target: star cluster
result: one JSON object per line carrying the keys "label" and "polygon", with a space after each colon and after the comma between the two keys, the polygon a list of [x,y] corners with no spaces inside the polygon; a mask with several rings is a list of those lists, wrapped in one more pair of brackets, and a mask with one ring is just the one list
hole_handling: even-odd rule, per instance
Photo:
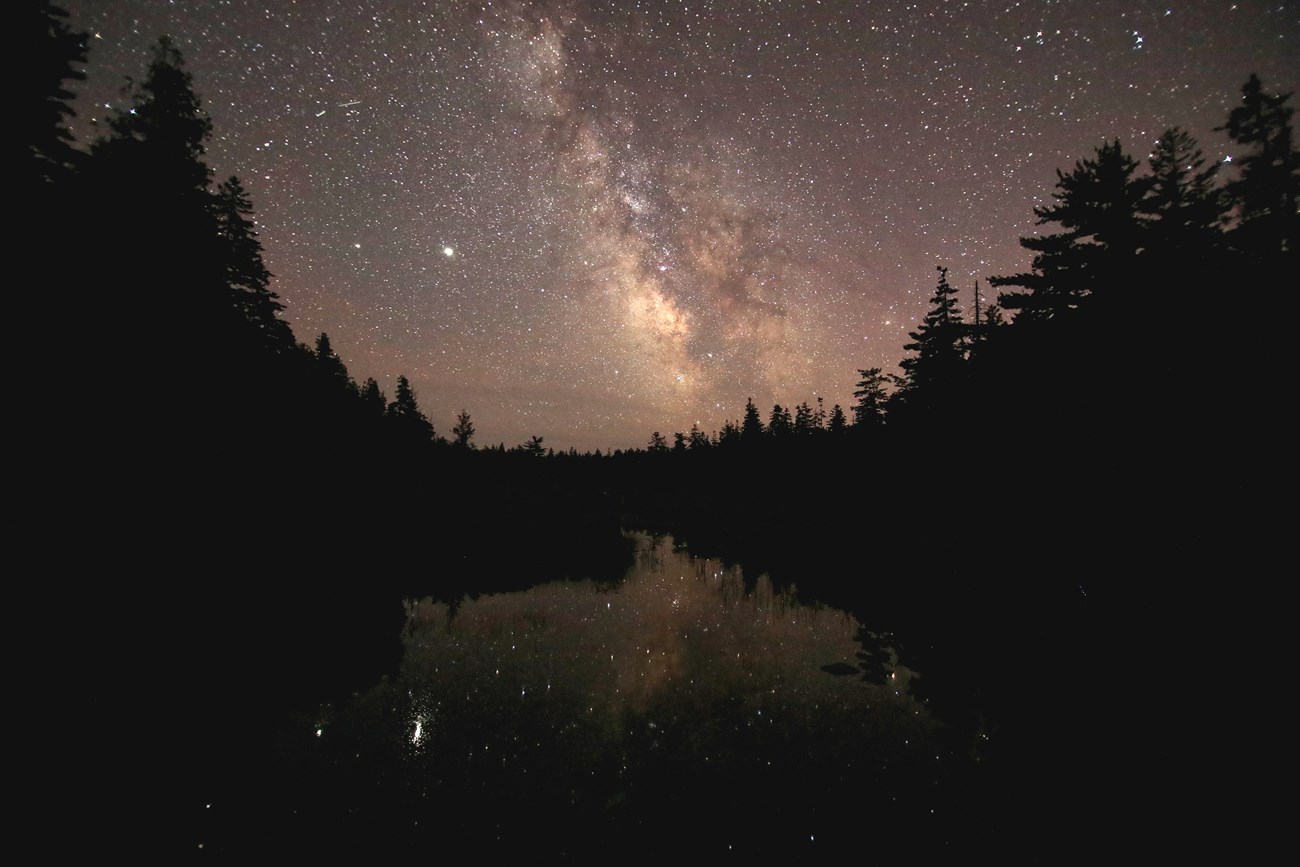
{"label": "star cluster", "polygon": [[559,449],[642,446],[651,430],[717,429],[752,397],[760,407],[816,400],[848,405],[857,367],[893,368],[934,287],[934,265],[945,264],[968,297],[976,279],[1022,270],[1028,261],[1015,239],[1033,230],[1031,207],[1049,196],[1055,173],[1115,136],[1139,156],[1169,124],[1190,128],[1214,159],[1231,155],[1216,132],[1251,71],[1275,91],[1296,90],[1300,56],[1300,12],[1289,2],[1046,0],[939,2],[426,2],[243,0],[84,0],[66,3],[74,27],[91,32],[90,79],[81,85],[73,132],[92,141],[127,75],[141,75],[156,37],[169,32],[182,49],[216,130],[207,158],[219,176],[238,174],[252,192],[274,285],[301,340],[326,330],[356,379],[373,376],[390,390],[399,372],[408,375],[441,434],[461,406],[472,412],[481,442],[516,444],[537,433]]}

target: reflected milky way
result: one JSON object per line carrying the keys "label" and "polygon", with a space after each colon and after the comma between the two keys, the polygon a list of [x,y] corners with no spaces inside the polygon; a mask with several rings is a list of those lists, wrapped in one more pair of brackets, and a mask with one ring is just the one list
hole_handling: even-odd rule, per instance
{"label": "reflected milky way", "polygon": [[[748,592],[740,572],[672,549],[671,541],[642,539],[637,564],[619,586],[606,590],[588,582],[546,584],[522,593],[490,595],[466,601],[452,612],[448,605],[425,600],[411,607],[402,676],[422,698],[416,704],[461,699],[493,705],[529,700],[556,703],[564,715],[605,717],[604,725],[626,714],[661,714],[660,725],[683,718],[681,703],[741,702],[764,725],[793,714],[811,723],[822,709],[859,712],[874,703],[877,716],[916,716],[917,708],[907,695],[907,669],[887,687],[826,675],[823,665],[855,661],[857,623],[845,612],[800,606],[787,594],[774,592],[766,575]],[[437,716],[437,706],[415,711],[417,721]]]}
{"label": "reflected milky way", "polygon": [[408,375],[441,434],[461,406],[472,411],[481,442],[514,445],[540,434],[557,449],[644,445],[650,431],[717,430],[753,397],[758,404],[850,403],[856,368],[893,368],[934,287],[935,264],[944,263],[967,301],[975,279],[1021,271],[1028,261],[1016,238],[1033,230],[1031,207],[1049,195],[1056,172],[1115,136],[1140,157],[1168,124],[1184,124],[1219,158],[1229,155],[1219,125],[1252,71],[1277,91],[1295,90],[1300,23],[1294,4],[1273,2],[887,2],[482,2],[69,0],[74,25],[92,31],[90,80],[82,85],[74,133],[91,140],[127,75],[140,75],[157,34],[174,34],[216,125],[209,159],[219,175],[239,173],[253,195],[270,266],[300,340],[326,330],[355,377],[375,376],[390,392],[399,372]]}
{"label": "reflected milky way", "polygon": [[[730,832],[714,823],[714,813],[762,808],[794,817],[789,839],[830,838],[842,822],[879,801],[893,806],[906,789],[908,808],[920,814],[935,806],[933,788],[948,759],[937,737],[939,725],[908,690],[911,672],[900,666],[881,684],[867,682],[856,668],[858,623],[842,611],[801,606],[762,578],[748,589],[739,571],[674,550],[670,541],[639,537],[637,562],[622,582],[609,588],[587,582],[546,584],[524,592],[468,598],[455,608],[427,600],[410,604],[401,674],[344,706],[326,708],[293,736],[298,748],[323,749],[327,768],[355,763],[375,768],[383,786],[422,792],[412,809],[412,825],[450,811],[476,822],[482,809],[515,822],[512,804],[534,816],[552,809],[592,822],[592,833],[612,833],[622,819],[652,825],[661,814],[682,811],[673,828],[703,823],[712,839]],[[824,668],[857,673],[839,677]]]}

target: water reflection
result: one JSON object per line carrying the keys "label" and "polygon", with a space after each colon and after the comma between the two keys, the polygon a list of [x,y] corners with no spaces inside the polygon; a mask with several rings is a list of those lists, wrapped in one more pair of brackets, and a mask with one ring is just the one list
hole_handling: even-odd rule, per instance
{"label": "water reflection", "polygon": [[[909,670],[896,665],[882,684],[843,674],[856,670],[858,622],[844,612],[802,606],[762,578],[749,590],[738,571],[674,550],[670,540],[641,536],[635,566],[618,586],[561,582],[449,604],[427,600],[409,604],[402,672],[343,708],[325,709],[302,732],[322,753],[304,756],[302,770],[323,808],[345,822],[383,822],[391,833],[409,835],[424,827],[472,829],[484,842],[574,853],[617,841],[655,850],[692,834],[721,851],[854,842],[862,820],[889,815],[892,821],[935,816],[944,757],[935,737],[937,724],[908,691]],[[341,767],[350,787],[327,800],[319,792],[338,781]],[[756,818],[764,820],[760,838],[751,833]]]}

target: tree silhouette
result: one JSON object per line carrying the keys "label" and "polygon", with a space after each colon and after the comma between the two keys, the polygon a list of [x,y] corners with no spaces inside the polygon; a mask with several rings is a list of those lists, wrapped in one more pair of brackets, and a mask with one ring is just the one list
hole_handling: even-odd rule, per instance
{"label": "tree silhouette", "polygon": [[688,445],[691,451],[707,449],[710,445],[709,438],[698,426],[698,424],[693,424],[688,436]]}
{"label": "tree silhouette", "polygon": [[831,411],[827,428],[829,433],[837,435],[843,433],[847,427],[847,421],[842,408],[839,404],[835,404]]}
{"label": "tree silhouette", "polygon": [[799,404],[796,408],[794,416],[793,429],[794,433],[801,436],[809,435],[819,430],[821,426],[818,416],[806,401]]}
{"label": "tree silhouette", "polygon": [[1052,319],[1080,306],[1092,294],[1121,281],[1127,270],[1131,268],[1142,237],[1142,202],[1149,184],[1146,180],[1133,177],[1139,163],[1123,152],[1119,140],[1100,146],[1094,159],[1080,160],[1068,175],[1059,171],[1054,205],[1033,208],[1039,225],[1054,223],[1062,227],[1061,233],[1021,237],[1020,244],[1034,253],[1031,273],[989,278],[993,286],[1020,286],[1029,291],[1000,293],[999,304],[1030,320]]}
{"label": "tree silhouette", "polygon": [[1228,183],[1228,191],[1238,208],[1238,225],[1232,235],[1238,247],[1248,252],[1271,256],[1286,253],[1294,254],[1300,247],[1300,157],[1293,144],[1291,125],[1292,108],[1286,104],[1292,94],[1273,95],[1265,92],[1259,78],[1253,73],[1242,88],[1242,103],[1233,109],[1223,127],[1234,142],[1248,149],[1234,161],[1238,177]]}
{"label": "tree silhouette", "polygon": [[1222,198],[1215,181],[1221,164],[1213,163],[1206,167],[1206,159],[1192,136],[1177,126],[1165,131],[1158,140],[1149,161],[1151,176],[1148,192],[1142,204],[1148,220],[1146,249],[1165,258],[1202,251],[1218,243],[1223,215]]}
{"label": "tree silhouette", "polygon": [[468,412],[463,408],[457,413],[456,422],[452,429],[453,441],[458,447],[469,448],[475,429]]}
{"label": "tree silhouette", "polygon": [[387,407],[387,399],[374,378],[367,378],[360,391],[361,401],[367,415],[373,418],[383,417]]}
{"label": "tree silhouette", "polygon": [[770,417],[767,433],[774,438],[784,438],[793,433],[793,423],[789,409],[782,407],[778,404],[774,404]]}
{"label": "tree silhouette", "polygon": [[415,393],[405,375],[398,377],[395,399],[389,404],[387,416],[392,419],[399,434],[411,442],[426,443],[433,439],[435,433],[433,425],[418,407]]}
{"label": "tree silhouette", "polygon": [[[314,351],[315,367],[317,378],[328,387],[340,390],[346,389],[351,382],[349,374],[343,361],[333,350],[327,333],[322,332],[317,338]],[[402,390],[399,384],[399,397]],[[412,394],[411,401],[413,406],[414,399]],[[405,382],[404,378],[398,382]]]}
{"label": "tree silhouette", "polygon": [[751,444],[760,440],[764,433],[764,428],[757,409],[753,402],[752,398],[748,398],[740,430],[740,435],[743,442]]}
{"label": "tree silhouette", "polygon": [[268,286],[271,276],[262,259],[262,248],[251,218],[253,211],[251,201],[237,178],[232,176],[218,187],[213,204],[218,233],[223,243],[223,265],[235,315],[252,343],[263,349],[274,352],[286,352],[293,348],[293,335],[288,325],[277,317],[284,307]]}
{"label": "tree silhouette", "polygon": [[651,436],[648,445],[649,452],[664,452],[668,451],[668,447],[666,439],[659,431],[654,431]]}
{"label": "tree silhouette", "polygon": [[[889,396],[886,386],[888,379],[879,368],[858,370],[861,379],[852,395],[857,399],[857,403],[853,408],[855,427],[864,430],[881,426],[885,420],[886,406]],[[843,413],[837,405],[833,411],[831,424],[832,432],[836,430],[835,410],[839,411],[840,418],[839,427],[843,427]]]}
{"label": "tree silhouette", "polygon": [[[110,116],[108,135],[94,144],[82,176],[85,185],[87,261],[76,281],[80,285],[118,285],[129,291],[85,293],[86,316],[117,333],[126,378],[152,378],[160,389],[216,389],[227,375],[233,324],[237,321],[226,265],[231,253],[219,227],[204,156],[211,127],[178,50],[166,37],[157,43],[145,78],[131,87],[128,105]],[[196,353],[194,346],[217,347],[224,351]],[[158,357],[170,359],[159,370]]]}
{"label": "tree silhouette", "polygon": [[543,445],[544,437],[534,435],[526,442],[522,448],[528,454],[534,457],[543,457],[547,451]]}
{"label": "tree silhouette", "polygon": [[[948,402],[955,392],[962,377],[966,346],[966,331],[957,302],[957,293],[947,280],[947,268],[939,267],[940,278],[931,302],[931,308],[916,331],[908,333],[913,342],[905,345],[904,349],[914,354],[899,363],[905,374],[902,386],[907,404],[933,407]],[[855,393],[859,398],[859,408],[868,400],[872,401],[866,406],[873,406],[878,400],[878,392],[882,387],[877,370],[875,378],[864,375],[863,394]]]}
{"label": "tree silhouette", "polygon": [[153,59],[144,80],[131,89],[131,107],[117,111],[108,119],[112,136],[95,144],[95,156],[121,161],[122,167],[131,169],[132,181],[175,196],[190,196],[207,189],[211,172],[203,161],[212,124],[193,88],[192,78],[179,51],[169,37],[162,37],[155,46]]}
{"label": "tree silhouette", "polygon": [[10,132],[21,137],[35,166],[22,177],[46,184],[63,176],[80,155],[71,147],[72,137],[66,126],[66,120],[75,114],[68,102],[74,95],[66,86],[66,82],[84,80],[85,75],[80,66],[86,62],[86,33],[71,31],[64,21],[68,13],[48,2],[22,4],[22,28],[15,34],[16,42],[32,52],[24,66],[24,76],[32,80],[28,86],[20,89],[18,111],[10,114],[11,120],[19,129]]}

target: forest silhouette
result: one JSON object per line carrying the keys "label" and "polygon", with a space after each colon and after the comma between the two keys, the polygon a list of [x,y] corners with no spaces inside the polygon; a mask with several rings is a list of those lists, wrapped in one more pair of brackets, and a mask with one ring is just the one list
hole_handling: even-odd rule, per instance
{"label": "forest silhouette", "polygon": [[[1288,100],[1252,76],[1220,129],[1235,148],[1231,164],[1211,161],[1185,129],[1167,128],[1144,160],[1110,140],[1057,176],[1050,203],[1034,209],[1041,231],[1020,240],[1033,259],[1029,271],[956,288],[940,265],[934,293],[894,372],[863,368],[852,405],[754,405],[716,431],[650,432],[645,448],[583,454],[548,450],[543,431],[523,444],[479,447],[469,406],[443,437],[403,374],[390,397],[374,378],[358,384],[323,333],[307,344],[292,332],[262,256],[251,193],[237,177],[217,181],[204,159],[212,128],[177,46],[166,38],[97,141],[74,142],[66,126],[87,43],[48,3],[27,20],[39,57],[19,124],[25,140],[23,250],[40,264],[63,307],[53,322],[47,293],[18,291],[18,322],[48,322],[63,333],[41,355],[56,393],[44,399],[41,451],[59,462],[56,478],[39,496],[47,510],[71,509],[88,550],[120,554],[150,578],[198,568],[219,581],[179,580],[167,588],[191,613],[182,628],[158,622],[148,642],[182,648],[195,683],[190,716],[232,745],[201,760],[211,772],[247,747],[267,749],[250,719],[346,693],[395,669],[404,595],[454,599],[567,577],[617,578],[631,558],[624,526],[668,532],[699,555],[719,556],[857,614],[865,625],[862,674],[875,677],[880,655],[869,629],[924,636],[905,648],[915,668],[933,673],[917,689],[960,728],[997,719],[1023,736],[1004,773],[1030,773],[1040,750],[1058,756],[1053,773],[1084,780],[1120,763],[1111,740],[1080,738],[1067,756],[1052,745],[1104,725],[1101,697],[1146,704],[1152,719],[1134,743],[1151,744],[1163,718],[1153,698],[1122,692],[1095,658],[1099,645],[1120,646],[1153,671],[1177,669],[1178,640],[1197,626],[1183,617],[1204,601],[1194,584],[1256,567],[1268,517],[1258,492],[1285,457],[1286,298],[1300,248],[1300,167]],[[293,674],[250,701],[246,673],[264,668]],[[1087,816],[1108,810],[1083,783],[1066,798]],[[1028,646],[1014,685],[998,669]]]}

